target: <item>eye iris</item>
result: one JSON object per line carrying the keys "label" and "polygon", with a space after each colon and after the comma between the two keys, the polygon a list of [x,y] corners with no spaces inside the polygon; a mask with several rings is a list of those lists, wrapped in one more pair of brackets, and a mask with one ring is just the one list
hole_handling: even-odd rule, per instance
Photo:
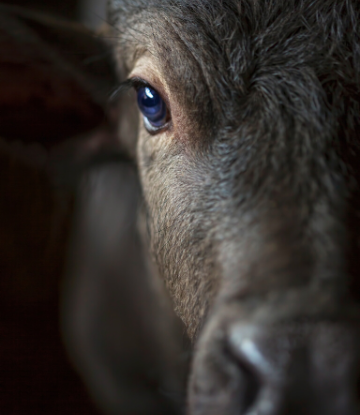
{"label": "eye iris", "polygon": [[148,120],[154,127],[159,127],[165,124],[166,120],[166,106],[164,102],[160,96],[157,91],[149,87],[143,87],[138,90],[138,104],[141,112]]}

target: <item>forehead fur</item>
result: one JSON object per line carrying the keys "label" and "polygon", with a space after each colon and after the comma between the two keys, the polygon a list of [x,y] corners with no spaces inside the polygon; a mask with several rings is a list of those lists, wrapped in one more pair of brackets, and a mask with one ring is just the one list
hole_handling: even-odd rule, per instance
{"label": "forehead fur", "polygon": [[[177,0],[173,1],[155,0],[112,0],[110,7],[110,16],[119,31],[119,40],[125,42],[134,41],[146,49],[151,44],[153,54],[160,60],[172,87],[194,112],[200,107],[203,115],[208,115],[209,120],[225,120],[229,126],[240,121],[249,100],[260,100],[277,102],[285,102],[289,110],[303,93],[303,105],[317,106],[316,95],[320,96],[326,88],[332,94],[331,85],[336,84],[336,94],[358,90],[360,65],[359,31],[358,27],[360,3],[356,1],[332,0],[243,0]],[[301,117],[301,108],[295,107],[294,114]],[[294,84],[300,85],[297,90],[291,91]]]}

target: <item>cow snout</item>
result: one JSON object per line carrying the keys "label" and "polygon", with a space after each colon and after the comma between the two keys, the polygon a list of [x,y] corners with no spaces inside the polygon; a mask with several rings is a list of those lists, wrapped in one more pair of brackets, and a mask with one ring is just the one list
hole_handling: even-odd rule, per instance
{"label": "cow snout", "polygon": [[322,321],[304,322],[294,321],[281,324],[267,326],[232,323],[225,329],[219,326],[211,329],[201,342],[204,352],[194,361],[194,373],[190,386],[190,414],[285,415],[360,415],[359,396],[359,354],[360,350],[358,326],[347,322]]}

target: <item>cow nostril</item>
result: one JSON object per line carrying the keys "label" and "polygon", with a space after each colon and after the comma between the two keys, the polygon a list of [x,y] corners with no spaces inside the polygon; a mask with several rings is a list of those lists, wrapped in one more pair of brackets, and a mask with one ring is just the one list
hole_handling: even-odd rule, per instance
{"label": "cow nostril", "polygon": [[244,381],[242,392],[242,405],[244,413],[252,407],[255,403],[257,399],[261,385],[260,379],[257,376],[253,369],[251,368],[244,362],[243,363],[241,359],[237,361],[238,366],[241,371]]}
{"label": "cow nostril", "polygon": [[229,358],[234,364],[239,372],[237,372],[239,379],[239,390],[240,410],[240,414],[247,413],[255,404],[257,400],[261,387],[262,382],[259,374],[253,366],[247,361],[246,357],[241,354],[236,353],[231,345],[227,345],[226,352]]}

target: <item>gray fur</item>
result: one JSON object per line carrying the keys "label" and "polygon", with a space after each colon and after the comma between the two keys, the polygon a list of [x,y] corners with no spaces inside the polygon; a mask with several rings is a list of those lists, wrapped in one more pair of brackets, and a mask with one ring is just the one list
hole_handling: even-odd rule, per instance
{"label": "gray fur", "polygon": [[[270,0],[132,1],[112,0],[109,14],[114,28],[116,55],[122,78],[127,78],[130,61],[147,49],[160,66],[171,93],[183,110],[186,121],[166,148],[152,145],[153,140],[138,140],[136,160],[142,184],[148,229],[149,250],[172,299],[175,311],[185,324],[189,336],[196,345],[189,391],[188,414],[299,414],[342,415],[359,413],[354,398],[354,380],[359,373],[356,346],[358,340],[359,266],[358,233],[359,191],[358,184],[360,55],[359,2],[350,0]],[[294,378],[283,372],[282,386],[249,368],[236,369],[234,350],[226,354],[233,331],[245,333],[242,325],[261,329],[261,334],[251,334],[249,338],[259,346],[268,345],[263,352],[271,360],[276,349],[289,356],[289,368],[294,367]],[[320,362],[322,354],[330,353],[347,374],[330,375],[330,365],[318,364],[321,374],[308,391],[309,374],[303,374],[297,352],[304,347],[315,362]],[[328,396],[321,379],[334,376],[329,389],[340,390],[347,381],[350,385],[343,403],[336,403],[339,395]],[[262,387],[255,382],[254,390],[273,391],[270,395],[245,395],[246,385],[259,376]],[[294,327],[300,334],[295,347],[274,347],[276,332],[284,344],[292,341]],[[305,403],[302,409],[294,409],[298,389]],[[345,333],[337,347],[329,345],[344,327]],[[347,352],[352,363],[341,366]],[[324,336],[318,327],[329,327]]]}

